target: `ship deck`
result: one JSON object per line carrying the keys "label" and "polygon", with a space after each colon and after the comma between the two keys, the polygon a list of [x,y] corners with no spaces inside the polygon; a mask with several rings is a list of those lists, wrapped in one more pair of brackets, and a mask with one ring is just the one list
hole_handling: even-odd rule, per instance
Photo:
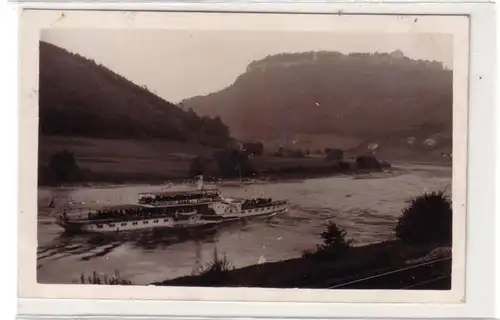
{"label": "ship deck", "polygon": [[198,195],[202,194],[220,192],[220,188],[203,188],[205,189],[185,190],[171,190],[167,191],[149,192],[145,192],[138,194],[141,196],[149,196],[168,197],[181,196]]}

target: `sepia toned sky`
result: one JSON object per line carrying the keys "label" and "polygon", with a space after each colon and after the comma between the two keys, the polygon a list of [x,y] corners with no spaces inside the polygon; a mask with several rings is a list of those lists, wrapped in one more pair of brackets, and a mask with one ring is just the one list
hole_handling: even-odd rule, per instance
{"label": "sepia toned sky", "polygon": [[453,40],[451,35],[439,34],[343,34],[324,32],[304,32],[208,31],[132,30],[53,30],[42,31],[41,39],[70,51],[95,60],[139,85],[145,85],[152,91],[169,101],[176,103],[183,99],[198,95],[203,95],[220,90],[232,84],[238,76],[245,72],[247,64],[272,54],[315,51],[338,51],[343,53],[358,52],[391,52],[398,49],[404,52],[409,58],[441,61],[448,67],[452,68]]}

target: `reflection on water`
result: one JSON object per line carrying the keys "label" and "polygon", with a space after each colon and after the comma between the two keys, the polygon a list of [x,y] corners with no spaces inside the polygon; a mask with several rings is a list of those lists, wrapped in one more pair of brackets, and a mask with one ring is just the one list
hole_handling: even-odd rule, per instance
{"label": "reflection on water", "polygon": [[[393,229],[402,209],[412,197],[433,190],[446,190],[449,194],[451,187],[451,168],[441,167],[406,168],[403,174],[381,179],[355,179],[351,177],[336,177],[253,185],[242,187],[223,187],[223,194],[235,197],[252,197],[263,196],[291,200],[289,211],[269,219],[261,219],[233,223],[222,227],[174,233],[158,231],[104,235],[64,235],[53,219],[65,208],[75,213],[84,212],[102,205],[136,203],[138,193],[159,190],[159,186],[132,186],[81,188],[58,190],[43,188],[39,190],[38,247],[38,281],[45,283],[69,283],[78,278],[82,272],[89,273],[94,271],[111,274],[118,269],[123,277],[137,284],[146,284],[156,281],[191,274],[198,264],[211,258],[214,248],[227,255],[228,259],[237,267],[255,264],[263,260],[270,262],[300,256],[303,250],[315,247],[326,222],[331,219],[346,230],[349,237],[353,239],[356,246],[386,240],[393,237]],[[48,206],[55,196],[55,208]]]}

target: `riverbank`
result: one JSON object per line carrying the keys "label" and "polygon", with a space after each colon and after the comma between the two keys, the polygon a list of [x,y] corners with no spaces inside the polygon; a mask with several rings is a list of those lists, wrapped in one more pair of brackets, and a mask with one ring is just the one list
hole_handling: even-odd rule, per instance
{"label": "riverbank", "polygon": [[[131,140],[45,136],[40,137],[38,180],[39,186],[58,186],[63,184],[76,186],[119,185],[134,185],[143,184],[156,185],[168,182],[180,183],[193,178],[192,166],[195,158],[212,159],[217,149],[181,142],[154,140]],[[356,158],[352,156],[340,161],[325,160],[325,155],[312,154],[299,157],[276,156],[268,153],[258,156],[251,156],[248,161],[255,174],[246,176],[262,180],[278,181],[347,175],[355,175],[362,173],[356,162]],[[74,157],[75,165],[69,175],[71,179],[60,179],[54,176],[54,167],[59,168],[74,164],[52,165],[53,156],[66,150]],[[206,177],[219,177],[217,164],[213,162],[203,171]],[[368,172],[377,172],[382,167],[387,168],[388,163],[370,163],[369,166],[376,165]],[[443,165],[443,159],[435,163],[431,162],[421,163],[425,165]],[[393,166],[405,162],[389,160]],[[379,161],[387,160],[383,156]]]}
{"label": "riverbank", "polygon": [[[346,172],[336,172],[321,174],[290,173],[279,175],[263,175],[253,179],[221,179],[214,182],[213,180],[204,180],[208,184],[216,184],[222,186],[244,186],[285,182],[293,182],[302,181],[308,179],[317,179],[333,177],[351,177],[355,179],[377,179],[393,177],[405,173],[405,169],[395,168],[388,170],[369,170]],[[138,186],[145,185],[149,186],[168,185],[183,185],[193,183],[189,176],[179,178],[166,175],[139,175],[141,174],[125,175],[121,174],[117,176],[111,174],[103,176],[97,179],[81,182],[68,183],[57,185],[41,182],[38,187],[49,188],[69,189],[68,190],[84,187],[102,188],[128,186]]]}
{"label": "riverbank", "polygon": [[[214,172],[205,172],[205,179],[206,183],[217,183],[234,186],[292,181],[340,176],[367,177],[377,175],[377,177],[389,177],[402,172],[406,170],[399,168],[393,168],[387,163],[379,163],[375,158],[371,159],[372,163],[365,167],[359,165],[357,159],[351,159],[335,161],[328,161],[318,158],[275,158],[267,156],[255,158],[251,164],[255,169],[255,173],[250,177],[224,177]],[[179,169],[175,174],[160,171],[148,172],[108,171],[110,172],[93,171],[86,167],[78,167],[76,177],[72,182],[62,183],[50,178],[51,176],[48,167],[40,167],[39,172],[39,187],[93,187],[119,185],[159,185],[192,183],[193,173],[189,171]]]}
{"label": "riverbank", "polygon": [[[449,290],[451,286],[451,279],[443,280],[451,271],[451,259],[442,261],[434,265],[424,264],[436,258],[432,251],[439,251],[438,246],[434,244],[409,246],[399,241],[387,241],[380,243],[352,248],[344,255],[335,257],[306,254],[299,258],[285,260],[278,262],[258,264],[238,269],[228,268],[219,272],[206,272],[199,275],[182,277],[151,284],[158,286],[194,286],[287,288],[326,288],[335,287],[339,288],[374,289],[397,289],[438,278],[441,280],[434,289]],[[380,280],[362,281],[347,285],[342,285],[357,280],[371,277],[400,269],[406,269],[395,276],[393,272],[391,277],[380,278]],[[223,262],[227,267],[231,262],[229,257]],[[437,258],[443,259],[443,255]]]}
{"label": "riverbank", "polygon": [[[90,138],[76,138],[45,136],[40,139],[38,178],[39,186],[56,186],[65,185],[80,186],[138,184],[162,184],[166,182],[179,183],[190,179],[199,172],[203,172],[206,178],[225,179],[230,175],[234,181],[238,176],[237,172],[226,172],[228,167],[234,166],[243,159],[236,160],[227,155],[223,160],[227,163],[221,167],[220,159],[215,161],[216,149],[179,142],[123,140]],[[308,156],[292,157],[265,154],[249,157],[246,161],[247,171],[244,178],[275,181],[324,177],[342,174],[354,174],[362,170],[377,171],[390,165],[369,160],[359,166],[356,158],[334,161],[326,160],[324,156]]]}

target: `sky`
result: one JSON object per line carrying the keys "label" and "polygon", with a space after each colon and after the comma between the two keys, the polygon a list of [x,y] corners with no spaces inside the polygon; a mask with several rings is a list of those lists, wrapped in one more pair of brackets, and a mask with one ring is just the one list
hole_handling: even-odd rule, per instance
{"label": "sky", "polygon": [[101,30],[91,29],[71,30],[52,29],[42,31],[41,40],[92,59],[139,85],[146,85],[148,89],[169,101],[176,103],[186,98],[218,91],[232,84],[238,76],[244,73],[249,63],[272,54],[318,51],[336,51],[344,53],[359,52],[390,52],[401,49],[408,58],[440,61],[447,67],[452,67],[453,41],[451,34],[342,34],[330,32],[292,32],[280,31],[276,32],[262,31],[195,31],[173,30]]}

